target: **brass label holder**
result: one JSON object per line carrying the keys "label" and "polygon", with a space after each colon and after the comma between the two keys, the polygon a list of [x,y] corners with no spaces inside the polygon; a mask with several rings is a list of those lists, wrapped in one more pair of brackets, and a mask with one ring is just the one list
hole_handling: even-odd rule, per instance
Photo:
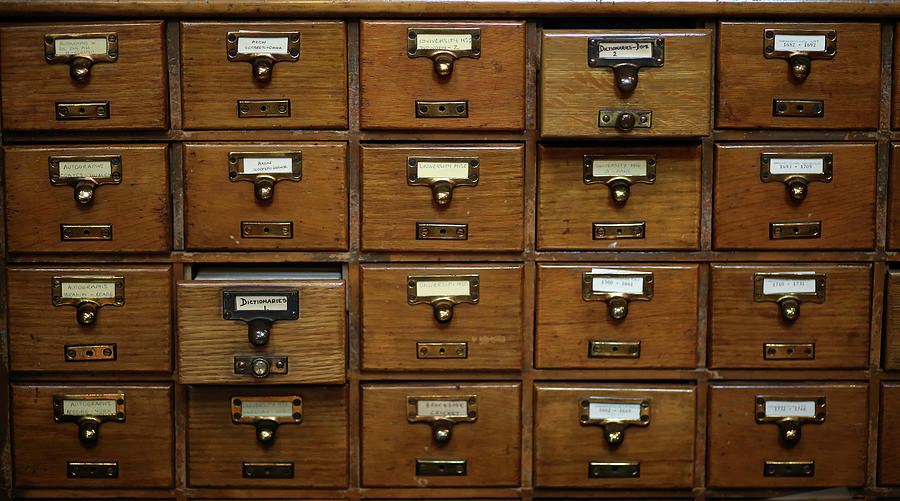
{"label": "brass label holder", "polygon": [[58,102],[54,103],[56,120],[85,120],[110,119],[110,105],[109,101],[101,101],[99,102]]}
{"label": "brass label holder", "polygon": [[614,128],[621,132],[626,132],[636,128],[651,128],[652,124],[652,111],[648,110],[600,110],[598,114],[598,128]]}
{"label": "brass label holder", "polygon": [[452,320],[454,312],[454,306],[461,303],[478,304],[480,298],[479,275],[409,275],[407,279],[407,300],[409,305],[424,304],[430,304],[433,308],[433,313],[436,320],[441,323],[446,323]]}
{"label": "brass label holder", "polygon": [[591,272],[582,272],[582,297],[584,301],[603,301],[607,302],[609,316],[613,319],[618,320],[624,319],[628,314],[628,301],[648,301],[652,299],[654,288],[653,272],[634,271],[613,269],[592,269]]}
{"label": "brass label holder", "polygon": [[479,157],[407,157],[407,185],[412,186],[426,186],[431,188],[433,201],[439,206],[448,206],[451,202],[454,189],[461,186],[477,187],[479,179]]}
{"label": "brass label holder", "polygon": [[791,76],[798,82],[803,82],[808,76],[811,71],[811,59],[823,59],[832,60],[836,52],[836,30],[812,30],[778,29],[765,28],[763,35],[763,54],[766,59],[784,59],[788,61]]}
{"label": "brass label holder", "polygon": [[263,444],[269,444],[274,442],[278,426],[282,424],[302,424],[302,397],[298,395],[270,395],[268,396],[244,396],[232,397],[231,404],[232,420],[234,424],[249,424],[255,426],[257,440]]}
{"label": "brass label holder", "polygon": [[94,155],[90,156],[52,156],[48,157],[50,183],[54,186],[70,186],[74,188],[74,199],[81,204],[87,204],[93,201],[96,188],[102,185],[117,185],[122,183],[122,162],[121,155]]}
{"label": "brass label holder", "polygon": [[116,32],[100,32],[96,33],[78,33],[44,34],[44,49],[45,61],[49,64],[68,64],[70,79],[79,82],[84,82],[89,79],[91,66],[96,63],[113,63],[117,61],[118,55],[118,38]]}
{"label": "brass label holder", "polygon": [[583,426],[595,425],[603,427],[605,440],[610,446],[619,446],[624,440],[624,430],[629,426],[647,427],[650,423],[650,399],[645,398],[641,399],[602,397],[586,397],[578,399],[579,422]]}
{"label": "brass label holder", "polygon": [[456,358],[463,359],[467,358],[467,342],[417,342],[417,359],[443,359]]}
{"label": "brass label holder", "polygon": [[795,443],[801,439],[801,424],[820,424],[824,422],[826,417],[826,400],[824,396],[807,397],[756,395],[755,400],[755,419],[758,424],[774,423],[779,426],[781,439],[789,443]]}
{"label": "brass label holder", "polygon": [[299,316],[299,290],[249,290],[228,290],[222,291],[222,315],[224,320],[238,320],[246,322],[248,327],[248,341],[255,346],[263,346],[269,341],[273,324],[280,320],[297,320]]}
{"label": "brass label holder", "polygon": [[656,68],[664,66],[665,52],[665,42],[663,38],[639,36],[624,36],[606,37],[589,37],[587,50],[588,66],[594,68],[606,67],[613,70],[615,86],[622,94],[631,94],[638,85],[638,75],[640,68]]}
{"label": "brass label holder", "polygon": [[76,310],[76,320],[81,325],[90,325],[94,323],[101,307],[108,306],[121,307],[125,305],[125,278],[121,276],[52,276],[51,281],[51,301],[54,306],[74,306]]}
{"label": "brass label holder", "polygon": [[117,348],[115,343],[110,344],[82,345],[64,345],[64,354],[66,362],[114,361],[117,359]]}
{"label": "brass label holder", "polygon": [[825,302],[827,277],[825,273],[817,272],[806,273],[788,272],[760,272],[754,274],[754,302],[774,302],[778,304],[782,319],[789,322],[795,321],[799,316],[800,304],[805,301],[820,304]]}
{"label": "brass label holder", "polygon": [[228,62],[250,62],[252,66],[252,74],[256,81],[265,83],[271,80],[275,62],[295,62],[299,60],[300,44],[300,35],[299,31],[283,32],[236,31],[226,33],[226,51]]}
{"label": "brass label holder", "polygon": [[433,395],[429,396],[407,396],[407,419],[409,423],[426,423],[432,426],[432,436],[436,443],[443,444],[449,442],[451,438],[453,425],[461,423],[473,423],[477,421],[477,395]]}
{"label": "brass label holder", "polygon": [[67,478],[76,479],[117,479],[119,474],[118,462],[89,462],[67,461]]}
{"label": "brass label holder", "polygon": [[294,462],[254,462],[242,461],[242,478],[258,478],[289,479],[294,478]]}
{"label": "brass label holder", "polygon": [[257,378],[264,378],[270,375],[284,375],[288,373],[288,356],[266,355],[252,356],[236,356],[233,358],[234,364],[234,374],[249,374]]}
{"label": "brass label holder", "polygon": [[99,437],[99,429],[102,422],[124,422],[126,418],[125,409],[125,393],[99,394],[94,394],[53,394],[53,414],[55,423],[73,422],[78,425],[78,437],[81,442],[90,445],[95,444]]}
{"label": "brass label holder", "polygon": [[807,153],[793,152],[791,153],[760,153],[760,179],[763,183],[774,182],[781,182],[786,184],[788,195],[791,199],[798,202],[806,198],[808,190],[807,185],[811,182],[831,183],[833,175],[833,153]]}
{"label": "brass label holder", "polygon": [[596,184],[605,184],[609,189],[612,200],[618,205],[624,205],[629,198],[631,185],[637,183],[654,184],[656,180],[656,154],[625,155],[605,154],[584,154],[583,159],[583,181],[585,185]]}
{"label": "brass label holder", "polygon": [[227,156],[229,181],[234,182],[252,182],[254,186],[254,195],[258,201],[267,201],[273,198],[276,183],[283,181],[299,182],[302,178],[302,151],[295,151],[239,152],[238,151],[228,152]]}
{"label": "brass label holder", "polygon": [[604,462],[590,461],[588,467],[588,478],[640,478],[640,462]]}
{"label": "brass label holder", "polygon": [[463,57],[475,59],[479,59],[481,55],[481,28],[420,28],[408,27],[407,32],[407,54],[409,58],[426,57],[432,59],[435,73],[441,77],[447,77],[451,75],[455,60]]}

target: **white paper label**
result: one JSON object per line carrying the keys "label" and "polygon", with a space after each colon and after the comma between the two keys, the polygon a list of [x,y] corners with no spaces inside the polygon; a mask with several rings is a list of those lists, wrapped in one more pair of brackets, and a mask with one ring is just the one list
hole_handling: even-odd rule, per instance
{"label": "white paper label", "polygon": [[634,271],[614,269],[592,269],[591,274],[613,275],[611,276],[593,277],[592,282],[592,292],[642,294],[644,292],[643,287],[643,277],[618,277],[614,275],[632,274]]}
{"label": "white paper label", "polygon": [[107,40],[104,36],[97,38],[89,38],[57,39],[54,40],[54,51],[56,56],[75,55],[91,55],[106,54],[108,49]]}
{"label": "white paper label", "polygon": [[774,51],[798,51],[802,52],[825,51],[826,45],[826,39],[825,35],[786,35],[776,34],[774,42]]}
{"label": "white paper label", "polygon": [[111,161],[59,161],[58,165],[60,178],[77,178],[100,177],[110,177],[112,173]]}
{"label": "white paper label", "polygon": [[235,311],[287,311],[288,307],[288,296],[253,296],[249,295],[245,296],[239,295],[235,297]]}
{"label": "white paper label", "polygon": [[625,420],[640,420],[641,416],[641,408],[640,404],[629,404],[599,403],[591,402],[589,405],[589,419],[596,419]]}
{"label": "white paper label", "polygon": [[599,42],[597,46],[599,59],[622,59],[653,58],[651,41],[623,41],[621,42]]}
{"label": "white paper label", "polygon": [[472,50],[472,34],[425,34],[419,33],[416,37],[416,50]]}
{"label": "white paper label", "polygon": [[284,173],[293,173],[293,160],[290,158],[243,158],[243,168],[242,173],[247,174]]}
{"label": "white paper label", "polygon": [[469,175],[469,162],[445,162],[423,161],[417,161],[417,176],[420,178],[437,178],[460,179],[466,179]]}
{"label": "white paper label", "polygon": [[250,417],[289,417],[293,415],[293,408],[292,401],[255,401],[242,399],[241,412],[243,416]]}
{"label": "white paper label", "polygon": [[417,400],[417,415],[422,416],[455,417],[468,417],[468,407],[467,400]]}
{"label": "white paper label", "polygon": [[69,416],[99,416],[116,415],[116,400],[112,399],[99,399],[95,400],[63,400],[63,414]]}
{"label": "white paper label", "polygon": [[416,295],[421,297],[436,296],[466,296],[470,294],[470,281],[464,280],[430,281],[420,280],[416,282]]}
{"label": "white paper label", "polygon": [[800,279],[778,278],[764,278],[763,283],[763,294],[809,293],[816,293],[816,279]]}
{"label": "white paper label", "polygon": [[766,417],[815,417],[816,413],[816,405],[815,401],[773,401],[765,401],[765,411]]}
{"label": "white paper label", "polygon": [[288,44],[288,37],[256,37],[238,36],[237,45],[237,50],[239,54],[254,54],[258,53],[269,54],[285,54],[289,53]]}
{"label": "white paper label", "polygon": [[115,284],[111,282],[61,282],[61,296],[65,298],[115,298]]}
{"label": "white paper label", "polygon": [[820,158],[771,158],[769,161],[769,172],[773,174],[824,174],[824,159]]}
{"label": "white paper label", "polygon": [[647,160],[621,159],[593,159],[592,164],[592,173],[594,177],[607,176],[611,177],[618,176],[626,177],[645,176],[647,173]]}

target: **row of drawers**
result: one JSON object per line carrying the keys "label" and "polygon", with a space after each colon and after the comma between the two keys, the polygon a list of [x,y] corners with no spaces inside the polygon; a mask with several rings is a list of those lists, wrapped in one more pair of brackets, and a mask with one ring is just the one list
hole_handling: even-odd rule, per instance
{"label": "row of drawers", "polygon": [[[347,146],[346,142],[254,143],[183,143],[184,245],[189,250],[348,250]],[[363,251],[522,251],[525,231],[525,146],[520,144],[365,145],[361,146],[361,243]],[[172,249],[167,144],[83,146],[5,146],[7,231],[9,252],[162,252]],[[876,151],[875,143],[717,143],[715,150],[713,245],[715,249],[873,249],[875,241]],[[538,147],[536,240],[537,250],[695,250],[700,248],[701,146],[661,143],[623,146]],[[900,246],[900,227],[891,232],[890,248]],[[890,214],[891,224],[900,224],[900,215]],[[894,145],[895,164],[900,161],[899,145]],[[892,190],[891,197],[900,196],[900,188]]]}
{"label": "row of drawers", "polygon": [[[539,488],[643,487],[650,488],[691,488],[694,484],[698,387],[692,384],[666,384],[538,382],[534,386],[533,433],[534,485]],[[363,487],[512,487],[521,484],[522,386],[520,382],[369,383],[361,385],[361,462]],[[869,415],[868,383],[793,382],[745,383],[715,382],[708,385],[707,484],[712,487],[763,487],[862,486],[865,480]],[[167,385],[68,385],[20,383],[12,386],[13,444],[17,487],[169,487],[173,486],[173,444],[172,387]],[[220,387],[188,387],[186,404],[187,476],[190,487],[346,487],[348,482],[348,399],[346,387],[293,387],[272,388]],[[900,406],[900,382],[885,382],[881,384],[880,484],[900,484],[900,465],[896,460],[900,429],[894,425]]]}
{"label": "row of drawers", "polygon": [[[180,22],[181,64],[170,73],[166,63],[165,24],[159,21],[13,25],[0,28],[3,73],[3,128],[11,130],[49,130],[166,129],[169,124],[168,78],[179,80],[184,129],[345,129],[348,125],[348,79],[347,26],[341,21],[255,22]],[[713,30],[542,30],[540,71],[540,130],[545,137],[699,136],[709,134],[713,73]],[[360,126],[364,129],[520,130],[525,127],[526,77],[526,30],[524,21],[365,21],[359,28],[359,78]],[[717,29],[716,120],[719,127],[752,128],[877,129],[881,91],[881,25],[877,23],[790,23],[720,22]],[[42,82],[42,92],[33,92],[34,81]]]}
{"label": "row of drawers", "polygon": [[[436,370],[521,370],[524,330],[534,322],[534,364],[539,369],[692,368],[697,365],[699,264],[538,264],[535,312],[525,307],[523,288],[526,268],[520,264],[361,265],[361,365],[364,370],[409,371]],[[177,282],[178,379],[184,384],[337,383],[345,382],[346,282],[337,274],[323,279],[216,280],[202,279]],[[123,377],[129,371],[171,371],[170,276],[169,266],[110,266],[30,268],[16,266],[9,269],[9,316],[10,368],[15,372],[68,371],[110,372],[110,377]],[[717,368],[865,368],[869,365],[872,269],[870,264],[712,264],[710,283],[708,367]],[[900,334],[891,316],[887,329],[887,360],[900,361]],[[887,309],[900,305],[900,282],[892,278]]]}

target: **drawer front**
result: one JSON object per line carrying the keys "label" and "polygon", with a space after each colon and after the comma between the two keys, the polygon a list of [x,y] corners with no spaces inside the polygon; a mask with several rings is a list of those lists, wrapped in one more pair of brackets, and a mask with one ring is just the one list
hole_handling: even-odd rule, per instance
{"label": "drawer front", "polygon": [[[789,487],[862,486],[865,480],[867,423],[867,388],[865,383],[826,384],[785,383],[781,384],[714,384],[709,390],[708,457],[717,459],[707,463],[708,485],[712,487]],[[825,415],[818,423],[812,415]]]}
{"label": "drawer front", "polygon": [[97,488],[173,488],[173,430],[172,387],[168,385],[105,385],[99,386],[36,384],[13,384],[11,388],[15,477],[16,487]]}
{"label": "drawer front", "polygon": [[494,487],[519,485],[520,479],[521,427],[521,385],[517,383],[473,383],[469,384],[362,384],[362,485],[368,487]]}
{"label": "drawer front", "polygon": [[[710,133],[710,117],[712,30],[659,31],[647,30],[618,30],[588,31],[544,30],[542,38],[541,73],[541,134],[545,137],[578,137],[582,138],[702,136]],[[624,63],[630,65],[631,73],[612,69]]]}
{"label": "drawer front", "polygon": [[780,264],[766,265],[735,264],[731,265],[714,264],[711,274],[710,368],[785,368],[808,369],[839,368],[865,368],[868,363],[872,273],[870,265],[841,265],[837,264],[795,265]]}
{"label": "drawer front", "polygon": [[[718,95],[716,118],[718,127],[733,128],[868,129],[875,129],[878,123],[881,65],[881,26],[876,23],[784,23],[720,22],[718,32],[717,89]],[[807,44],[807,51],[798,49],[798,44]]]}
{"label": "drawer front", "polygon": [[362,264],[362,327],[361,344],[363,369],[371,370],[518,370],[522,365],[523,299],[523,268],[521,264],[497,266],[479,265],[472,266],[456,265],[424,266]]}
{"label": "drawer front", "polygon": [[272,249],[299,250],[346,250],[348,245],[348,199],[346,181],[346,143],[189,143],[184,146],[184,173],[186,208],[186,246],[191,249],[267,250]]}
{"label": "drawer front", "polygon": [[537,368],[690,368],[695,366],[697,350],[698,300],[698,268],[696,264],[672,265],[612,265],[539,264],[538,268],[535,343],[535,362]]}
{"label": "drawer front", "polygon": [[[343,21],[307,21],[303,22],[181,22],[181,61],[184,125],[187,129],[347,129],[347,79],[346,26]],[[239,36],[242,31],[255,36]]]}
{"label": "drawer front", "polygon": [[[172,367],[171,324],[171,266],[115,266],[72,267],[10,267],[7,275],[9,310],[10,365],[12,371],[117,372],[139,371],[168,372]],[[115,300],[120,293],[122,302]]]}
{"label": "drawer front", "polygon": [[524,128],[525,102],[525,23],[521,21],[393,21],[367,20],[360,22],[360,125],[363,129],[516,130]]}
{"label": "drawer front", "polygon": [[900,448],[900,428],[896,427],[898,413],[900,413],[900,382],[891,381],[881,383],[881,405],[878,474],[878,484],[883,485],[900,485],[900,465],[897,461],[897,452]]}
{"label": "drawer front", "polygon": [[[253,385],[264,384],[330,383],[341,384],[345,381],[345,352],[346,338],[345,281],[273,281],[269,282],[213,281],[178,282],[177,289],[179,347],[179,382],[186,384],[224,383]],[[282,304],[277,311],[262,311],[267,301]],[[294,305],[300,306],[295,319],[289,318]],[[268,324],[254,324],[256,318],[269,320]],[[234,307],[227,308],[229,296]],[[263,305],[254,309],[253,302]]]}
{"label": "drawer front", "polygon": [[171,249],[171,218],[169,205],[168,162],[167,145],[54,146],[17,146],[4,148],[6,171],[6,194],[8,247],[10,252],[163,252]]}
{"label": "drawer front", "polygon": [[[3,128],[11,130],[74,130],[159,129],[168,128],[168,97],[164,23],[159,21],[24,25],[3,27],[0,31],[0,63],[5,70],[2,82],[2,104]],[[40,82],[40,92],[35,92],[35,82]]]}
{"label": "drawer front", "polygon": [[[340,488],[347,486],[348,434],[347,395],[345,387],[291,387],[276,388],[216,387],[188,387],[188,476],[191,487],[286,487]],[[265,468],[271,473],[265,477]]]}
{"label": "drawer front", "polygon": [[[699,145],[667,146],[566,148],[540,147],[538,191],[537,244],[540,250],[699,249],[700,207],[700,169],[701,155]],[[622,229],[624,233],[616,234],[616,229]]]}
{"label": "drawer front", "polygon": [[875,144],[852,143],[830,144],[753,145],[721,144],[716,145],[716,160],[714,226],[714,244],[717,249],[873,249],[875,235],[875,201],[876,151]]}
{"label": "drawer front", "polygon": [[447,146],[429,145],[402,146],[396,145],[382,146],[368,145],[362,147],[362,248],[368,251],[522,251],[524,235],[524,145]]}
{"label": "drawer front", "polygon": [[630,384],[604,386],[567,383],[535,383],[535,486],[540,487],[581,487],[691,488],[693,484],[696,394],[693,386],[677,385],[642,386]]}
{"label": "drawer front", "polygon": [[885,339],[884,350],[884,368],[887,370],[900,370],[900,271],[894,270],[888,271],[887,284],[884,335]]}

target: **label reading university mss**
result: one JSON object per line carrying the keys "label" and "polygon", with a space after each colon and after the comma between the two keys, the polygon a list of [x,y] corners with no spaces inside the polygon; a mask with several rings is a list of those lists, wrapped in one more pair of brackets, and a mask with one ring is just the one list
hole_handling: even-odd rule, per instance
{"label": "label reading university mss", "polygon": [[419,33],[416,37],[416,50],[472,50],[472,34],[427,34]]}
{"label": "label reading university mss", "polygon": [[466,179],[469,175],[469,162],[445,162],[423,161],[418,161],[416,167],[417,176],[420,178],[437,178],[460,179]]}
{"label": "label reading university mss", "polygon": [[245,296],[239,295],[235,297],[235,311],[287,311],[288,307],[288,300],[287,296]]}
{"label": "label reading university mss", "polygon": [[60,178],[82,178],[105,177],[110,177],[112,173],[111,161],[60,161],[58,165]]}
{"label": "label reading university mss", "polygon": [[77,55],[93,55],[106,54],[108,49],[106,37],[99,37],[97,38],[88,38],[54,39],[54,52],[56,56]]}
{"label": "label reading university mss", "polygon": [[592,159],[592,175],[595,177],[630,177],[645,176],[647,173],[647,160],[617,159]]}
{"label": "label reading university mss", "polygon": [[632,273],[626,270],[608,269],[592,269],[590,273],[608,275],[610,276],[592,277],[592,288],[593,292],[604,293],[613,293],[642,294],[644,291],[644,281],[643,277],[626,277],[614,276],[625,274]]}
{"label": "label reading university mss", "polygon": [[623,41],[621,42],[599,42],[597,46],[599,58],[604,59],[634,59],[653,58],[651,43],[650,41],[631,41],[627,42]]}
{"label": "label reading university mss", "polygon": [[260,174],[293,173],[293,160],[290,158],[243,158],[243,168],[242,173],[247,174]]}
{"label": "label reading university mss", "polygon": [[255,401],[243,399],[241,405],[241,413],[247,417],[288,417],[293,415],[293,406],[291,401]]}
{"label": "label reading university mss", "polygon": [[774,400],[765,402],[765,409],[766,417],[816,417],[816,405],[815,401],[779,401]]}
{"label": "label reading university mss", "polygon": [[416,282],[416,295],[420,297],[439,296],[465,296],[470,294],[470,282],[465,280],[461,281],[452,280],[442,281],[428,281],[420,280]]}
{"label": "label reading university mss", "polygon": [[239,54],[254,54],[258,53],[271,54],[285,54],[289,53],[288,44],[288,37],[252,37],[238,36],[237,50]]}
{"label": "label reading university mss", "polygon": [[63,414],[69,416],[95,416],[116,415],[117,411],[116,406],[116,401],[112,399],[82,400],[63,400]]}
{"label": "label reading university mss", "polygon": [[641,409],[640,404],[629,404],[599,403],[591,402],[589,405],[589,419],[624,420],[640,420],[641,416]]}
{"label": "label reading university mss", "polygon": [[468,417],[468,406],[466,400],[419,400],[417,403],[417,415],[422,416],[455,417]]}
{"label": "label reading university mss", "polygon": [[774,51],[780,51],[803,52],[818,52],[825,51],[826,45],[826,40],[825,35],[788,35],[776,34],[774,42]]}
{"label": "label reading university mss", "polygon": [[769,161],[769,172],[773,174],[824,174],[824,159],[820,158],[771,158]]}
{"label": "label reading university mss", "polygon": [[109,282],[61,282],[61,295],[65,298],[73,298],[77,299],[84,298],[115,298],[115,283]]}

